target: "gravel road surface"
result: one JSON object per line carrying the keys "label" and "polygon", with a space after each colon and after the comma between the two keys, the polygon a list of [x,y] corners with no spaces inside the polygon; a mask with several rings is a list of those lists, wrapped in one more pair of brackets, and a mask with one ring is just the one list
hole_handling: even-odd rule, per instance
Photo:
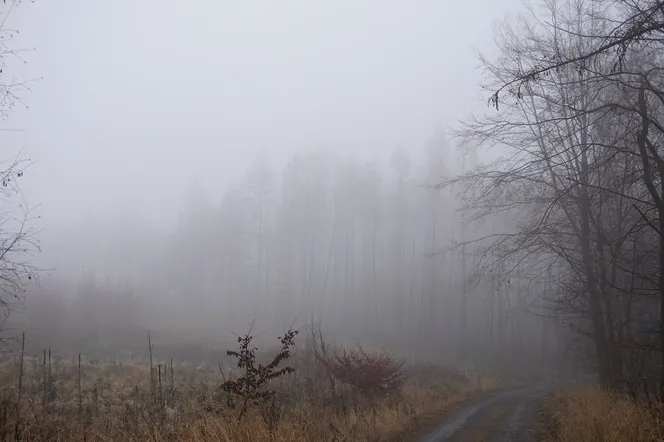
{"label": "gravel road surface", "polygon": [[435,428],[425,436],[419,439],[420,442],[535,442],[532,432],[534,427],[539,404],[542,398],[553,391],[549,387],[535,387],[518,389],[494,394],[474,401],[449,415]]}

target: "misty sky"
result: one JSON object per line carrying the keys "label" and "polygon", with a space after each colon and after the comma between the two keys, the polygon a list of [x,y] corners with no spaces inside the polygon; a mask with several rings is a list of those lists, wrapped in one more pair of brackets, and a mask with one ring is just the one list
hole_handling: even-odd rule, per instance
{"label": "misty sky", "polygon": [[2,132],[6,150],[22,148],[38,162],[26,177],[24,187],[32,204],[40,203],[47,227],[80,219],[83,214],[119,212],[151,220],[164,218],[170,223],[182,202],[182,190],[195,175],[210,190],[223,189],[227,180],[237,178],[251,159],[262,154],[283,162],[291,152],[321,145],[340,151],[371,155],[399,146],[420,148],[440,124],[451,124],[472,109],[484,109],[486,100],[478,88],[480,77],[473,48],[487,51],[492,45],[492,24],[521,5],[516,0],[420,1],[258,1],[39,0],[22,3],[9,17],[7,27],[21,30],[13,46],[37,49],[21,54],[28,64],[12,62],[9,70],[21,79],[39,78],[25,99],[30,109],[17,109],[3,125],[7,128],[26,129],[22,133]]}

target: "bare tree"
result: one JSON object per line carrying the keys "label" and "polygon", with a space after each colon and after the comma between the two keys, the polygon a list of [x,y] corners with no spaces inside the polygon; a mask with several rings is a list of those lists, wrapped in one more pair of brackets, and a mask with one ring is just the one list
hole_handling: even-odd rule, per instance
{"label": "bare tree", "polygon": [[[470,119],[460,133],[467,142],[501,149],[498,160],[443,184],[461,184],[469,212],[476,220],[499,219],[511,229],[485,237],[483,258],[480,262],[480,274],[492,268],[494,284],[501,288],[516,269],[541,280],[553,274],[564,289],[554,301],[575,329],[593,340],[600,382],[608,387],[623,371],[618,327],[631,317],[630,304],[624,302],[625,287],[617,287],[618,270],[624,273],[635,269],[620,269],[616,262],[642,239],[626,219],[639,225],[638,208],[634,203],[640,198],[642,186],[632,178],[631,161],[624,148],[632,120],[615,112],[615,95],[610,78],[614,68],[606,57],[593,57],[578,63],[562,63],[534,82],[522,82],[514,92],[515,99],[504,102],[499,113]],[[604,1],[576,0],[567,2],[547,2],[550,14],[546,22],[535,12],[515,26],[501,28],[497,38],[501,53],[496,61],[483,60],[490,82],[485,88],[493,91],[539,61],[559,58],[572,60],[590,51],[608,30],[610,22],[605,14]],[[494,294],[503,298],[503,290],[497,289]]]}
{"label": "bare tree", "polygon": [[[584,39],[591,36],[593,42],[578,53],[556,53],[540,59],[531,59],[524,62],[519,69],[503,79],[491,95],[489,102],[498,109],[500,94],[505,91],[510,95],[519,96],[523,88],[556,70],[569,65],[585,65],[607,55],[615,55],[614,70],[620,71],[627,56],[632,49],[638,51],[643,45],[660,44],[664,41],[664,0],[615,0],[601,3],[600,9],[611,9],[611,16],[607,23],[611,24],[600,33],[586,33],[573,26],[568,26],[558,23],[549,23],[557,32]],[[555,9],[558,2],[554,0],[546,0],[549,9]],[[591,15],[597,11],[590,10]]]}
{"label": "bare tree", "polygon": [[[32,223],[34,216],[20,189],[19,182],[31,161],[20,154],[17,156],[0,161],[0,330],[2,330],[8,316],[22,302],[26,282],[37,277],[37,268],[31,264],[29,258],[32,253],[39,250],[39,246],[35,229]],[[22,104],[22,92],[28,90],[27,83],[8,75],[10,59],[21,59],[21,51],[11,46],[12,39],[18,31],[6,28],[7,18],[20,1],[15,0],[5,4],[0,14],[0,120],[4,121],[17,103]]]}
{"label": "bare tree", "polygon": [[19,185],[19,181],[23,176],[25,168],[29,165],[29,161],[18,156],[12,160],[0,163],[0,203],[2,207],[0,213],[0,324],[4,324],[9,314],[19,306],[22,300],[26,282],[35,279],[38,275],[38,270],[30,261],[30,255],[39,250],[39,244],[36,236],[37,230],[32,226],[33,216],[22,195]]}

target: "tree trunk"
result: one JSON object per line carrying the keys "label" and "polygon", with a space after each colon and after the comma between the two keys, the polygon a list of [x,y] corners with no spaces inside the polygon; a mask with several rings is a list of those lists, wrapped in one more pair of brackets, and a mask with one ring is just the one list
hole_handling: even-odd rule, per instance
{"label": "tree trunk", "polygon": [[[658,290],[660,307],[659,313],[660,317],[659,342],[661,355],[660,388],[660,399],[664,399],[664,199],[664,182],[661,178],[664,174],[664,160],[659,156],[657,151],[649,140],[648,135],[650,123],[645,92],[646,82],[645,78],[640,88],[638,98],[639,110],[641,117],[641,128],[638,133],[637,141],[643,169],[643,178],[647,188],[657,208],[657,214],[659,218],[659,262]],[[659,173],[660,179],[660,189],[657,189],[652,171],[651,155]]]}
{"label": "tree trunk", "polygon": [[[604,324],[604,319],[598,287],[591,253],[589,211],[589,199],[586,186],[582,186],[580,193],[580,199],[579,203],[581,215],[581,228],[580,243],[582,255],[582,261],[586,275],[586,288],[588,291],[594,343],[597,355],[598,373],[601,386],[605,388],[609,387],[611,380],[609,353],[607,346],[606,335]],[[587,162],[583,166],[587,166]]]}

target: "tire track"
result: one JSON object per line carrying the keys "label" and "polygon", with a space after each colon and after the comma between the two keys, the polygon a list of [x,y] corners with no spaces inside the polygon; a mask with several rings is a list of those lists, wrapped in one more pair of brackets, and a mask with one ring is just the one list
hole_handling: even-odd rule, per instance
{"label": "tire track", "polygon": [[476,401],[462,408],[446,418],[443,422],[427,435],[419,439],[419,442],[534,442],[531,432],[533,428],[540,400],[552,390],[546,387],[536,387],[508,391],[496,394]]}

